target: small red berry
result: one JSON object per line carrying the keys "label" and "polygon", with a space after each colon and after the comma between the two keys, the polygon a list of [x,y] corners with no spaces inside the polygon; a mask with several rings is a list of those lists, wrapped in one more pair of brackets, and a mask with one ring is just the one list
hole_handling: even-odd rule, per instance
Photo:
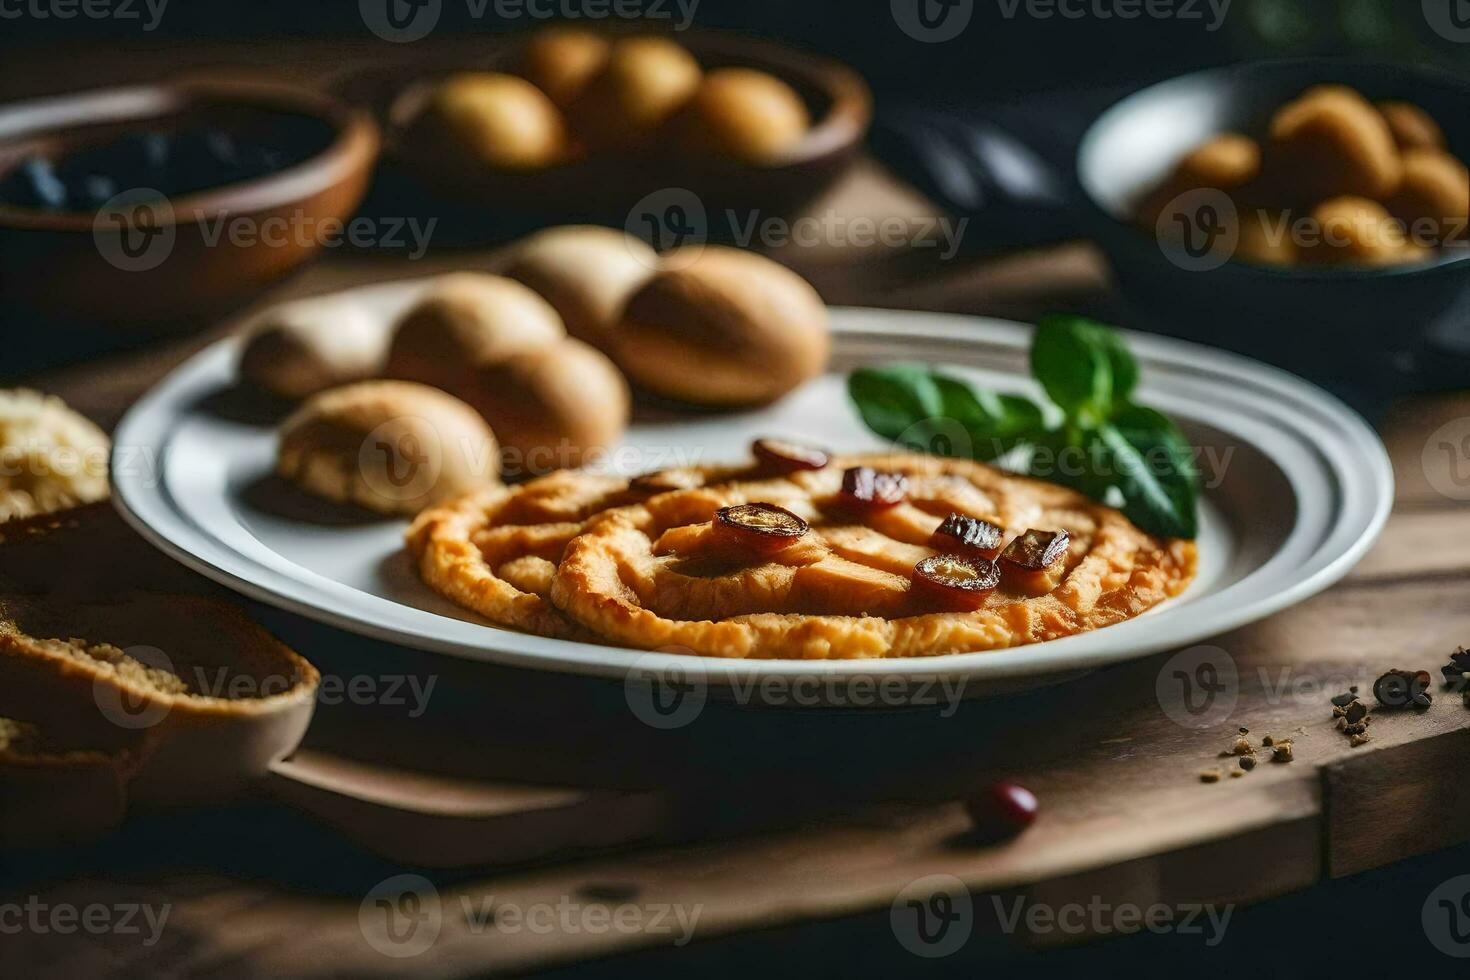
{"label": "small red berry", "polygon": [[965,801],[966,810],[972,820],[976,834],[984,839],[1002,839],[1017,836],[1034,822],[1039,810],[1039,803],[1034,794],[1020,785],[1005,780],[995,783]]}

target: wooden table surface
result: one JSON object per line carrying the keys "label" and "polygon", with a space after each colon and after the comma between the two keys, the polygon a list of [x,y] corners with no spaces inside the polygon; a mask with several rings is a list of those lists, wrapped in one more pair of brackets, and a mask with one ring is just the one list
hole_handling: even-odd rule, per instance
{"label": "wooden table surface", "polygon": [[[438,677],[449,702],[433,724],[485,770],[521,778],[592,781],[611,787],[690,784],[686,838],[505,868],[430,875],[441,905],[437,941],[409,961],[382,954],[365,940],[360,912],[373,887],[413,870],[376,859],[280,805],[260,802],[211,813],[147,815],[98,848],[13,859],[6,875],[49,903],[136,902],[171,908],[161,940],[146,948],[129,934],[74,938],[47,932],[5,937],[0,958],[38,975],[90,975],[105,968],[246,975],[469,975],[518,970],[675,942],[678,915],[696,916],[695,941],[782,925],[885,913],[896,897],[962,886],[972,894],[977,938],[1000,929],[982,895],[1017,896],[1055,908],[1092,901],[1185,908],[1193,903],[1250,903],[1470,839],[1469,713],[1457,697],[1441,696],[1427,713],[1381,716],[1369,744],[1354,749],[1333,727],[1328,698],[1350,684],[1367,685],[1388,666],[1436,670],[1457,645],[1469,642],[1470,491],[1457,492],[1466,460],[1426,447],[1431,433],[1458,420],[1470,430],[1470,395],[1406,400],[1379,424],[1398,479],[1397,507],[1382,541],[1343,583],[1297,607],[1211,642],[1237,669],[1236,707],[1200,730],[1161,705],[1157,684],[1169,655],[1128,663],[1034,693],[931,710],[813,715],[714,704],[688,729],[658,733],[636,722],[608,684],[490,668],[383,648],[275,613],[268,622],[330,672],[392,661]],[[810,275],[830,302],[975,312],[1025,318],[1052,307],[1109,309],[1105,271],[1093,249],[1081,244],[951,268],[896,255],[823,248],[783,257]],[[185,355],[228,328],[222,327],[22,379],[62,397],[105,426]],[[986,846],[969,839],[957,794],[1004,774],[1020,779],[1044,801],[1042,819],[1018,841]],[[411,262],[349,255],[323,261],[261,300],[326,292],[345,285],[483,265],[486,256],[461,252]],[[1295,738],[1296,761],[1208,785],[1198,779],[1239,728]],[[866,162],[817,207],[847,214],[922,214],[926,206]],[[564,927],[547,930],[477,923],[474,909],[629,908],[628,928]],[[322,729],[360,732],[365,721],[391,736],[403,719],[324,707]],[[1048,945],[1084,937],[1022,924],[1005,941]],[[895,949],[913,939],[893,925]]]}

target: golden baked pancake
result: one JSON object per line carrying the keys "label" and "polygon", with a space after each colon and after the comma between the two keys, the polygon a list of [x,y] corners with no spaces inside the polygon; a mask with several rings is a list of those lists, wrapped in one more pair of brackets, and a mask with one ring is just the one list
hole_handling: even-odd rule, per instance
{"label": "golden baked pancake", "polygon": [[798,447],[778,447],[747,467],[674,470],[627,480],[563,471],[524,485],[487,491],[420,514],[407,539],[424,581],[452,600],[502,626],[549,636],[734,658],[839,659],[924,656],[995,649],[1048,640],[1124,621],[1181,592],[1195,574],[1194,542],[1150,537],[1116,511],[1068,489],[970,461],[906,454],[804,459]]}

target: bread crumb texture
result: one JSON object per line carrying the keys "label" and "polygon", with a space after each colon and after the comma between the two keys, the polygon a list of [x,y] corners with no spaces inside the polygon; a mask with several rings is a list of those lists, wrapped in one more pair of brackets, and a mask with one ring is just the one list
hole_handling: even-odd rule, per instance
{"label": "bread crumb texture", "polygon": [[48,513],[108,497],[107,463],[110,446],[108,437],[97,426],[65,405],[59,398],[24,389],[0,390],[0,521]]}

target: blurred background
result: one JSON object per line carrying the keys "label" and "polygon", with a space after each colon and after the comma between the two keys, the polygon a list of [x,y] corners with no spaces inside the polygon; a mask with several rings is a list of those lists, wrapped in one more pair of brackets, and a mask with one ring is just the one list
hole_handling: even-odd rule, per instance
{"label": "blurred background", "polygon": [[[1038,156],[1058,182],[1071,182],[1079,137],[1104,108],[1142,86],[1205,67],[1274,58],[1350,57],[1466,75],[1470,62],[1463,0],[989,0],[801,0],[651,0],[629,4],[662,30],[690,26],[768,38],[845,63],[867,80],[875,99],[875,118],[867,153],[805,213],[918,218],[953,216],[957,206],[924,180],[924,163],[892,138],[897,126],[933,116],[993,127]],[[0,102],[129,82],[152,82],[197,72],[247,72],[335,88],[366,71],[391,71],[395,64],[464,64],[508,34],[526,34],[561,19],[589,26],[628,25],[609,0],[391,0],[407,12],[433,12],[433,31],[413,43],[391,43],[374,34],[364,13],[383,2],[308,4],[286,0],[200,4],[161,0],[117,0],[87,8],[53,0],[0,0]],[[1118,302],[1109,261],[1075,228],[989,227],[982,209],[955,250],[833,247],[770,250],[813,281],[829,303],[934,309],[1028,319],[1049,309],[1070,308],[1151,329],[1170,329]],[[449,201],[410,203],[380,175],[362,211],[377,215],[433,214],[438,220],[429,257],[505,241],[538,223]],[[36,339],[8,367],[15,372],[50,367],[98,352],[142,345],[148,337],[87,322]],[[428,265],[409,266],[389,249],[337,248],[318,267],[360,263],[341,279],[320,271],[305,292],[319,292],[343,280],[427,274]],[[29,245],[0,235],[0,290],[32,275],[20,269]],[[12,333],[37,319],[35,308],[2,302],[0,329]],[[1374,401],[1338,381],[1336,368],[1318,378],[1364,406]],[[185,321],[186,332],[217,321],[223,310]],[[1211,342],[1227,343],[1228,324],[1203,334]],[[1280,360],[1309,374],[1306,353]]]}
{"label": "blurred background", "polygon": [[[1470,48],[1435,33],[1416,0],[1180,0],[1170,5],[1177,17],[1095,17],[1093,0],[1040,5],[1050,16],[1028,17],[1025,0],[962,0],[955,17],[970,7],[970,21],[959,37],[940,43],[916,43],[897,32],[886,0],[855,3],[844,0],[697,0],[692,19],[700,26],[741,30],[788,41],[842,59],[861,71],[880,92],[901,93],[940,103],[974,105],[1020,95],[1108,84],[1134,85],[1194,68],[1248,58],[1354,53],[1461,69],[1470,64]],[[275,41],[298,38],[370,40],[356,3],[304,4],[287,0],[254,0],[250,3],[166,4],[152,29],[146,3],[135,0],[140,19],[11,17],[0,32],[0,50],[18,57],[38,46],[68,55],[52,77],[38,77],[34,70],[46,60],[0,59],[0,79],[7,97],[64,89],[88,80],[94,56],[109,62],[119,42],[153,59],[122,70],[130,77],[145,77],[163,67],[209,63],[213,41],[259,40],[260,68],[291,53]],[[504,16],[521,5],[459,2],[444,2],[435,34],[474,35],[524,30],[539,21],[530,15]],[[533,0],[528,9],[580,12],[579,0],[537,6]],[[669,0],[661,6],[678,22],[692,3]]]}

